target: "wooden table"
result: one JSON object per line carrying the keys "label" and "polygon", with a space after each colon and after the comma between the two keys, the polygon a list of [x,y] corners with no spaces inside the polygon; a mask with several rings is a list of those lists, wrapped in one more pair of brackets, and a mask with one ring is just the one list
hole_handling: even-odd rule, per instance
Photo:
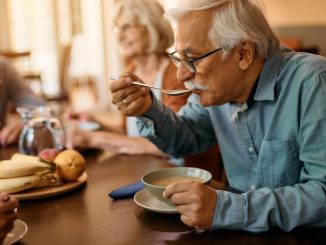
{"label": "wooden table", "polygon": [[[86,185],[72,192],[59,196],[41,200],[27,201],[22,201],[19,210],[19,218],[28,225],[28,232],[18,244],[33,245],[50,245],[55,244],[70,245],[134,244],[224,244],[317,244],[324,240],[326,229],[298,229],[289,233],[278,231],[256,234],[239,231],[210,231],[200,232],[184,225],[179,219],[178,215],[152,213],[137,206],[132,199],[113,201],[106,194],[118,187],[139,180],[144,173],[157,169],[169,166],[165,161],[147,156],[116,156],[106,157],[104,152],[90,152],[86,155],[88,179]],[[15,148],[0,148],[0,159],[8,158],[15,152]]]}

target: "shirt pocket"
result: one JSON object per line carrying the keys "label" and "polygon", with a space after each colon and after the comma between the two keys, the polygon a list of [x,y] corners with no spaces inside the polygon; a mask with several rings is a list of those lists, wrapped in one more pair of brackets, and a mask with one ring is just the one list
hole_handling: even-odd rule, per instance
{"label": "shirt pocket", "polygon": [[258,156],[259,166],[261,166],[261,175],[262,181],[266,187],[275,188],[288,185],[293,185],[296,183],[298,183],[300,174],[303,164],[299,159],[298,151],[293,140],[264,140],[262,143],[261,149]]}

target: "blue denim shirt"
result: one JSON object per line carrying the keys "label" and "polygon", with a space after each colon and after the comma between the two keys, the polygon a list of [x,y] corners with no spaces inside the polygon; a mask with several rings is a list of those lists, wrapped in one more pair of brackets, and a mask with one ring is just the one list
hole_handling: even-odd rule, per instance
{"label": "blue denim shirt", "polygon": [[151,109],[143,117],[139,117],[139,127],[141,135],[145,136],[155,143],[158,147],[169,154],[177,156],[202,151],[218,141],[230,186],[242,191],[241,194],[218,190],[216,207],[213,220],[212,229],[240,229],[256,232],[266,231],[273,227],[278,227],[283,230],[288,231],[298,226],[326,226],[326,61],[324,57],[303,53],[296,53],[288,49],[283,49],[266,60],[258,81],[255,93],[251,102],[243,106],[228,103],[220,106],[203,107],[195,95],[191,97],[178,116],[154,99]]}

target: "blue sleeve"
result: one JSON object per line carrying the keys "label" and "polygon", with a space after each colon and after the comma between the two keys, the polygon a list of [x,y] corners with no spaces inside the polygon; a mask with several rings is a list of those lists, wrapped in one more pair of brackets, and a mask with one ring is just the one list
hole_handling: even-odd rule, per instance
{"label": "blue sleeve", "polygon": [[225,191],[217,191],[217,200],[212,227],[212,229],[240,229],[255,232],[259,232],[266,231],[273,227],[278,227],[285,231],[289,231],[299,226],[322,227],[326,227],[326,122],[325,118],[326,108],[325,98],[326,90],[326,73],[322,73],[318,78],[316,82],[311,86],[304,88],[301,105],[300,130],[299,134],[300,150],[299,155],[303,165],[300,174],[300,182],[292,186],[287,186],[271,189],[266,187],[255,190],[251,190],[242,194],[238,194]]}
{"label": "blue sleeve", "polygon": [[257,190],[253,190],[242,194],[233,193],[225,191],[217,191],[217,202],[212,225],[212,229],[225,229],[244,230],[252,232],[261,232],[270,230],[273,227],[278,227],[285,231],[289,231],[299,226],[307,226],[318,227],[326,224],[326,218],[325,196],[320,194],[323,192],[322,187],[315,183],[307,183],[275,189],[263,188]]}
{"label": "blue sleeve", "polygon": [[216,137],[207,110],[199,104],[194,96],[190,96],[187,104],[180,111],[178,115],[164,105],[153,96],[153,104],[149,111],[142,117],[138,117],[138,126],[140,135],[147,138],[155,144],[163,151],[175,157],[181,157],[187,154],[202,152],[211,146],[216,143]]}

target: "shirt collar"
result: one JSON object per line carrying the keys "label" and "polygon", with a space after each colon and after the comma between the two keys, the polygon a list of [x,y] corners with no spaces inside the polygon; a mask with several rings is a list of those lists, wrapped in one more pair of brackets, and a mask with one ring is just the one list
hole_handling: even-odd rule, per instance
{"label": "shirt collar", "polygon": [[281,50],[279,50],[270,57],[266,59],[261,73],[258,81],[257,88],[255,93],[254,100],[259,101],[268,100],[273,102],[275,98],[274,89],[279,71],[281,64]]}

